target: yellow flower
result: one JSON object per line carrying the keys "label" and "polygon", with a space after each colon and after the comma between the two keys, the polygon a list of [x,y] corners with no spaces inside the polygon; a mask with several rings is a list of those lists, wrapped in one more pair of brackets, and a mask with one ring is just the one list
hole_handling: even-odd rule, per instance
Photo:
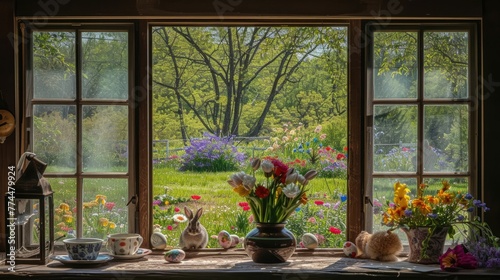
{"label": "yellow flower", "polygon": [[69,211],[70,209],[69,205],[65,203],[61,203],[59,206],[59,210],[60,209],[64,211]]}
{"label": "yellow flower", "polygon": [[115,229],[116,228],[116,224],[113,222],[109,222],[109,228],[111,229]]}
{"label": "yellow flower", "polygon": [[95,202],[98,203],[100,202],[102,205],[105,205],[107,197],[105,195],[101,195],[100,194],[96,195],[96,197]]}
{"label": "yellow flower", "polygon": [[431,204],[435,205],[439,204],[440,201],[439,198],[435,197],[431,195],[427,195],[429,196],[425,196],[427,197],[425,198],[428,203]]}
{"label": "yellow flower", "polygon": [[281,195],[282,191],[282,187],[278,187],[276,191],[276,199]]}
{"label": "yellow flower", "polygon": [[73,220],[73,216],[71,215],[64,215],[63,217],[65,218],[65,222],[67,223],[71,223]]}
{"label": "yellow flower", "polygon": [[233,188],[233,192],[234,191],[240,195],[240,196],[245,197],[249,195],[250,194],[250,190],[246,189],[243,185],[239,185],[239,186]]}
{"label": "yellow flower", "polygon": [[104,227],[107,227],[109,223],[109,220],[106,218],[100,218],[99,221],[100,225]]}

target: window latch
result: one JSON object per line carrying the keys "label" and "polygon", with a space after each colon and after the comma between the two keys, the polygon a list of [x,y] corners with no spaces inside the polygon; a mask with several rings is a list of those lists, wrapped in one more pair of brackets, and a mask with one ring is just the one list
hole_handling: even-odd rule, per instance
{"label": "window latch", "polygon": [[373,204],[369,196],[365,196],[364,201],[365,204],[370,204],[373,208]]}
{"label": "window latch", "polygon": [[134,195],[134,197],[133,195],[127,203],[126,206],[129,206],[130,203],[134,204],[135,206],[137,202],[137,195]]}

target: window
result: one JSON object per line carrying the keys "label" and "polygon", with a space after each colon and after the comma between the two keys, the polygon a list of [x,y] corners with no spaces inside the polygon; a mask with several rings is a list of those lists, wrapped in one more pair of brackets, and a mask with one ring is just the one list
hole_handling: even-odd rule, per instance
{"label": "window", "polygon": [[79,27],[46,26],[42,29],[32,29],[32,41],[30,47],[30,63],[32,75],[27,76],[29,108],[26,112],[31,112],[31,127],[26,150],[34,152],[40,160],[45,161],[48,165],[45,175],[49,180],[54,191],[55,209],[55,235],[57,239],[73,235],[79,236],[105,238],[108,233],[134,230],[133,213],[126,204],[134,193],[134,157],[130,150],[133,146],[134,110],[131,94],[133,71],[131,55],[133,50],[131,42],[132,34],[127,26],[100,27],[87,25]]}
{"label": "window", "polygon": [[[152,26],[153,162],[153,223],[165,234],[170,245],[175,246],[184,224],[175,222],[174,215],[183,214],[183,206],[204,208],[203,221],[210,235],[215,235],[222,230],[244,237],[253,227],[248,206],[244,208],[245,199],[233,192],[227,181],[234,172],[241,171],[251,175],[250,163],[252,157],[275,156],[304,175],[309,169],[316,169],[320,176],[308,185],[308,206],[299,207],[286,224],[299,240],[306,231],[319,236],[320,247],[341,247],[346,238],[347,176],[347,69],[347,26],[255,26],[251,24],[238,26]],[[210,239],[208,247],[219,247],[216,240]]]}
{"label": "window", "polygon": [[455,191],[470,192],[474,194],[476,178],[476,128],[477,110],[475,106],[477,97],[475,76],[477,77],[474,27],[470,25],[446,25],[433,26],[424,24],[417,26],[390,26],[385,28],[375,25],[370,26],[369,36],[373,43],[369,45],[369,53],[367,63],[368,102],[367,109],[367,195],[372,198],[372,205],[368,205],[367,218],[369,229],[377,230],[382,229],[380,211],[386,200],[393,201],[393,186],[396,181],[407,184],[415,197],[418,184],[425,183],[432,189],[439,189],[442,179],[450,182]]}

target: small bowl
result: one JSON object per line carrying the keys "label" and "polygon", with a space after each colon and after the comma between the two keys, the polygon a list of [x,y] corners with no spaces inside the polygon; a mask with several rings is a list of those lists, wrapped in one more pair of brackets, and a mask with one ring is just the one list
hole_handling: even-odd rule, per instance
{"label": "small bowl", "polygon": [[103,243],[103,239],[93,238],[71,238],[63,240],[63,244],[64,243],[70,259],[75,260],[96,260],[98,256]]}

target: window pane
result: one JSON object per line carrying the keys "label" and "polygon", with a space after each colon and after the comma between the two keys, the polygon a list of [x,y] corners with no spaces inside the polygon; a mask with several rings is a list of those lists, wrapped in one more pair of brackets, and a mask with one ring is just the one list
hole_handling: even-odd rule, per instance
{"label": "window pane", "polygon": [[374,106],[373,145],[373,168],[374,172],[392,172],[405,171],[416,172],[417,127],[417,106],[385,105]]}
{"label": "window pane", "polygon": [[[403,184],[407,184],[408,188],[412,190],[411,197],[416,191],[417,183],[416,178],[374,178],[373,181],[373,219],[374,217],[373,226],[374,231],[386,230],[389,228],[382,224],[383,213],[387,208],[387,202],[394,202],[394,185],[397,181]],[[407,239],[406,238],[403,232],[398,230],[399,231],[395,231],[400,237],[402,241]]]}
{"label": "window pane", "polygon": [[128,172],[128,106],[83,106],[82,137],[82,142],[83,172]]}
{"label": "window pane", "polygon": [[374,32],[373,80],[374,96],[375,99],[395,98],[417,98],[417,93],[418,64],[417,61],[417,32]]}
{"label": "window pane", "polygon": [[435,105],[428,105],[424,107],[424,140],[423,151],[424,171],[459,172],[468,172],[469,148],[469,111],[467,105],[445,105],[441,106]]}
{"label": "window pane", "polygon": [[33,105],[33,113],[33,151],[37,156],[41,160],[48,164],[46,171],[48,173],[52,172],[63,173],[74,173],[76,170],[76,129],[75,106],[63,105]]}
{"label": "window pane", "polygon": [[96,99],[127,99],[129,90],[128,75],[128,32],[82,32],[82,94],[83,98]]}
{"label": "window pane", "polygon": [[120,232],[128,232],[128,208],[126,205],[128,201],[128,179],[84,179],[83,184],[83,237],[93,237],[105,239],[108,234]]}
{"label": "window pane", "polygon": [[469,61],[468,36],[468,32],[424,32],[424,93],[426,98],[468,98],[468,65]]}
{"label": "window pane", "polygon": [[34,98],[68,98],[72,99],[76,98],[75,61],[75,32],[33,32],[33,73],[34,85],[33,83]]}
{"label": "window pane", "polygon": [[47,178],[51,185],[51,187],[54,193],[54,227],[55,239],[59,241],[72,236],[76,236],[77,227],[76,218],[77,209],[76,208],[76,180],[71,178]]}

